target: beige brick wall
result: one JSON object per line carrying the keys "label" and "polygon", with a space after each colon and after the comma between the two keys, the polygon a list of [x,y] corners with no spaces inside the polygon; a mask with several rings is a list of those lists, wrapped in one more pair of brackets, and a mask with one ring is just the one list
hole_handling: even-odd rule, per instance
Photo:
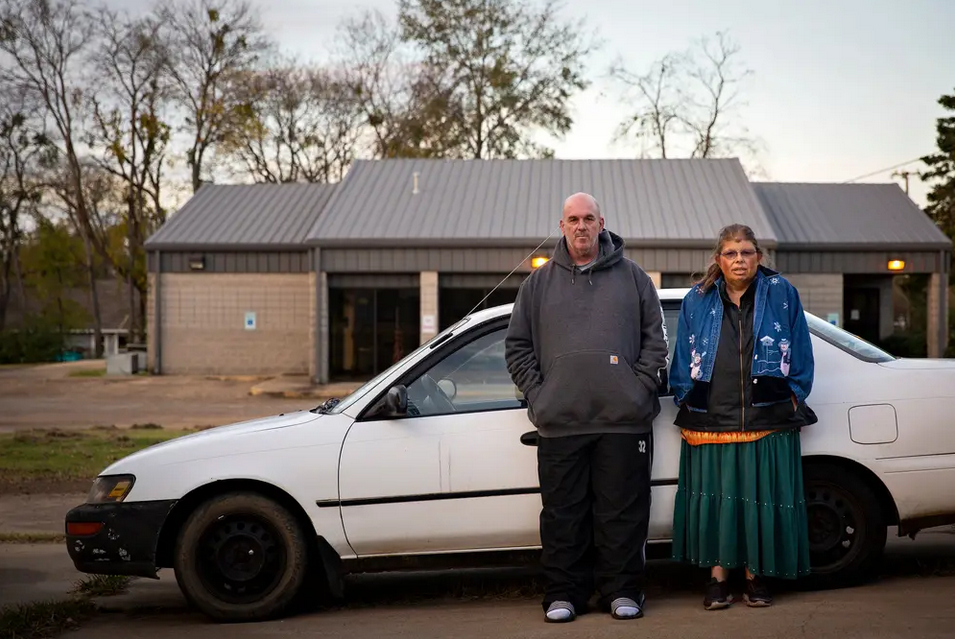
{"label": "beige brick wall", "polygon": [[785,276],[798,290],[802,304],[805,310],[827,321],[828,313],[839,313],[839,326],[844,326],[843,307],[843,276],[839,274],[791,274]]}
{"label": "beige brick wall", "polygon": [[647,271],[647,275],[650,277],[654,284],[657,289],[661,288],[662,276],[662,272],[652,271]]}
{"label": "beige brick wall", "polygon": [[[420,311],[421,323],[420,340],[422,344],[437,334],[439,306],[438,296],[439,288],[439,280],[437,271],[420,272]],[[424,323],[426,316],[434,316],[434,324],[431,330],[425,330]]]}
{"label": "beige brick wall", "polygon": [[[309,372],[310,357],[314,357],[310,316],[314,308],[314,291],[309,274],[161,274],[162,372],[168,374],[305,374]],[[256,312],[256,330],[245,330],[244,321],[246,311]]]}

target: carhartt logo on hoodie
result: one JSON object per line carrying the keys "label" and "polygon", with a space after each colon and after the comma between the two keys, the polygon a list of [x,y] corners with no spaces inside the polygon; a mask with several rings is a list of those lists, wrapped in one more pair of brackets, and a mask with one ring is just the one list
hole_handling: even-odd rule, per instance
{"label": "carhartt logo on hoodie", "polygon": [[610,355],[610,362],[613,366],[618,364],[618,356],[614,355]]}

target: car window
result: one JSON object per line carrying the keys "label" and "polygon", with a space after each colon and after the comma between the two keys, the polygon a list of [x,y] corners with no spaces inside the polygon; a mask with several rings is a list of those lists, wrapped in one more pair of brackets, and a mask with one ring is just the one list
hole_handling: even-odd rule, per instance
{"label": "car window", "polygon": [[[429,416],[455,413],[522,408],[520,393],[512,381],[506,367],[504,342],[506,334],[506,327],[502,327],[481,336],[443,358],[408,385],[409,415]],[[442,396],[435,397],[435,385],[439,388]]]}
{"label": "car window", "polygon": [[827,322],[817,316],[807,312],[806,317],[809,328],[811,332],[824,340],[864,361],[871,362],[888,362],[897,358],[861,338],[833,324]]}
{"label": "car window", "polygon": [[669,357],[668,361],[672,363],[674,355],[676,343],[677,331],[680,309],[679,302],[675,306],[672,302],[663,306],[664,317],[666,325]]}
{"label": "car window", "polygon": [[368,381],[351,393],[343,398],[328,411],[331,414],[341,413],[353,404],[372,388],[391,375],[399,368],[403,367],[407,361],[417,357],[419,353],[431,348],[447,339],[469,321],[470,317],[465,317],[421,345],[414,351]]}

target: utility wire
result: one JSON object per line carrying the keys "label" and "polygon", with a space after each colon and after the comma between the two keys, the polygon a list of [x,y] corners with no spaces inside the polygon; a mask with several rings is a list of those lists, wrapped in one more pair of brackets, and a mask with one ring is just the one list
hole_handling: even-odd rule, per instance
{"label": "utility wire", "polygon": [[529,253],[513,268],[511,272],[502,278],[500,282],[490,291],[485,296],[467,315],[469,315],[479,308],[514,272],[516,272],[525,261],[530,258],[549,240],[560,230],[559,225],[534,249]]}
{"label": "utility wire", "polygon": [[921,161],[923,156],[920,157],[875,171],[846,180],[842,184],[846,184],[877,175],[917,162]]}

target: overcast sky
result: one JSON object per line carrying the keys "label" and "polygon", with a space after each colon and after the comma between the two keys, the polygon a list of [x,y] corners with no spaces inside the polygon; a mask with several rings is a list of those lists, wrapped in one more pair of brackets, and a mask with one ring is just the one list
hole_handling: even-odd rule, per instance
{"label": "overcast sky", "polygon": [[[606,43],[590,65],[592,76],[600,76],[618,55],[639,71],[669,51],[685,48],[694,38],[726,29],[741,47],[740,59],[754,71],[746,89],[745,125],[765,143],[761,163],[771,181],[842,181],[917,158],[935,149],[934,124],[942,112],[936,101],[942,93],[955,92],[955,2],[948,0],[827,0],[778,1],[774,0],[591,0],[567,3],[564,12],[568,18],[585,18],[588,26],[597,30]],[[339,20],[370,7],[394,16],[395,0],[258,0],[262,22],[286,51],[306,60],[326,59]],[[601,81],[574,100],[574,128],[568,136],[554,144],[558,158],[633,157],[635,150],[611,142],[615,126],[627,115],[628,106],[608,92],[608,85]],[[913,177],[910,192],[916,203],[924,204],[925,187]],[[148,0],[108,0],[112,6],[137,8],[151,4]],[[892,181],[890,169],[863,181]],[[915,162],[906,168],[916,170],[921,166]]]}

